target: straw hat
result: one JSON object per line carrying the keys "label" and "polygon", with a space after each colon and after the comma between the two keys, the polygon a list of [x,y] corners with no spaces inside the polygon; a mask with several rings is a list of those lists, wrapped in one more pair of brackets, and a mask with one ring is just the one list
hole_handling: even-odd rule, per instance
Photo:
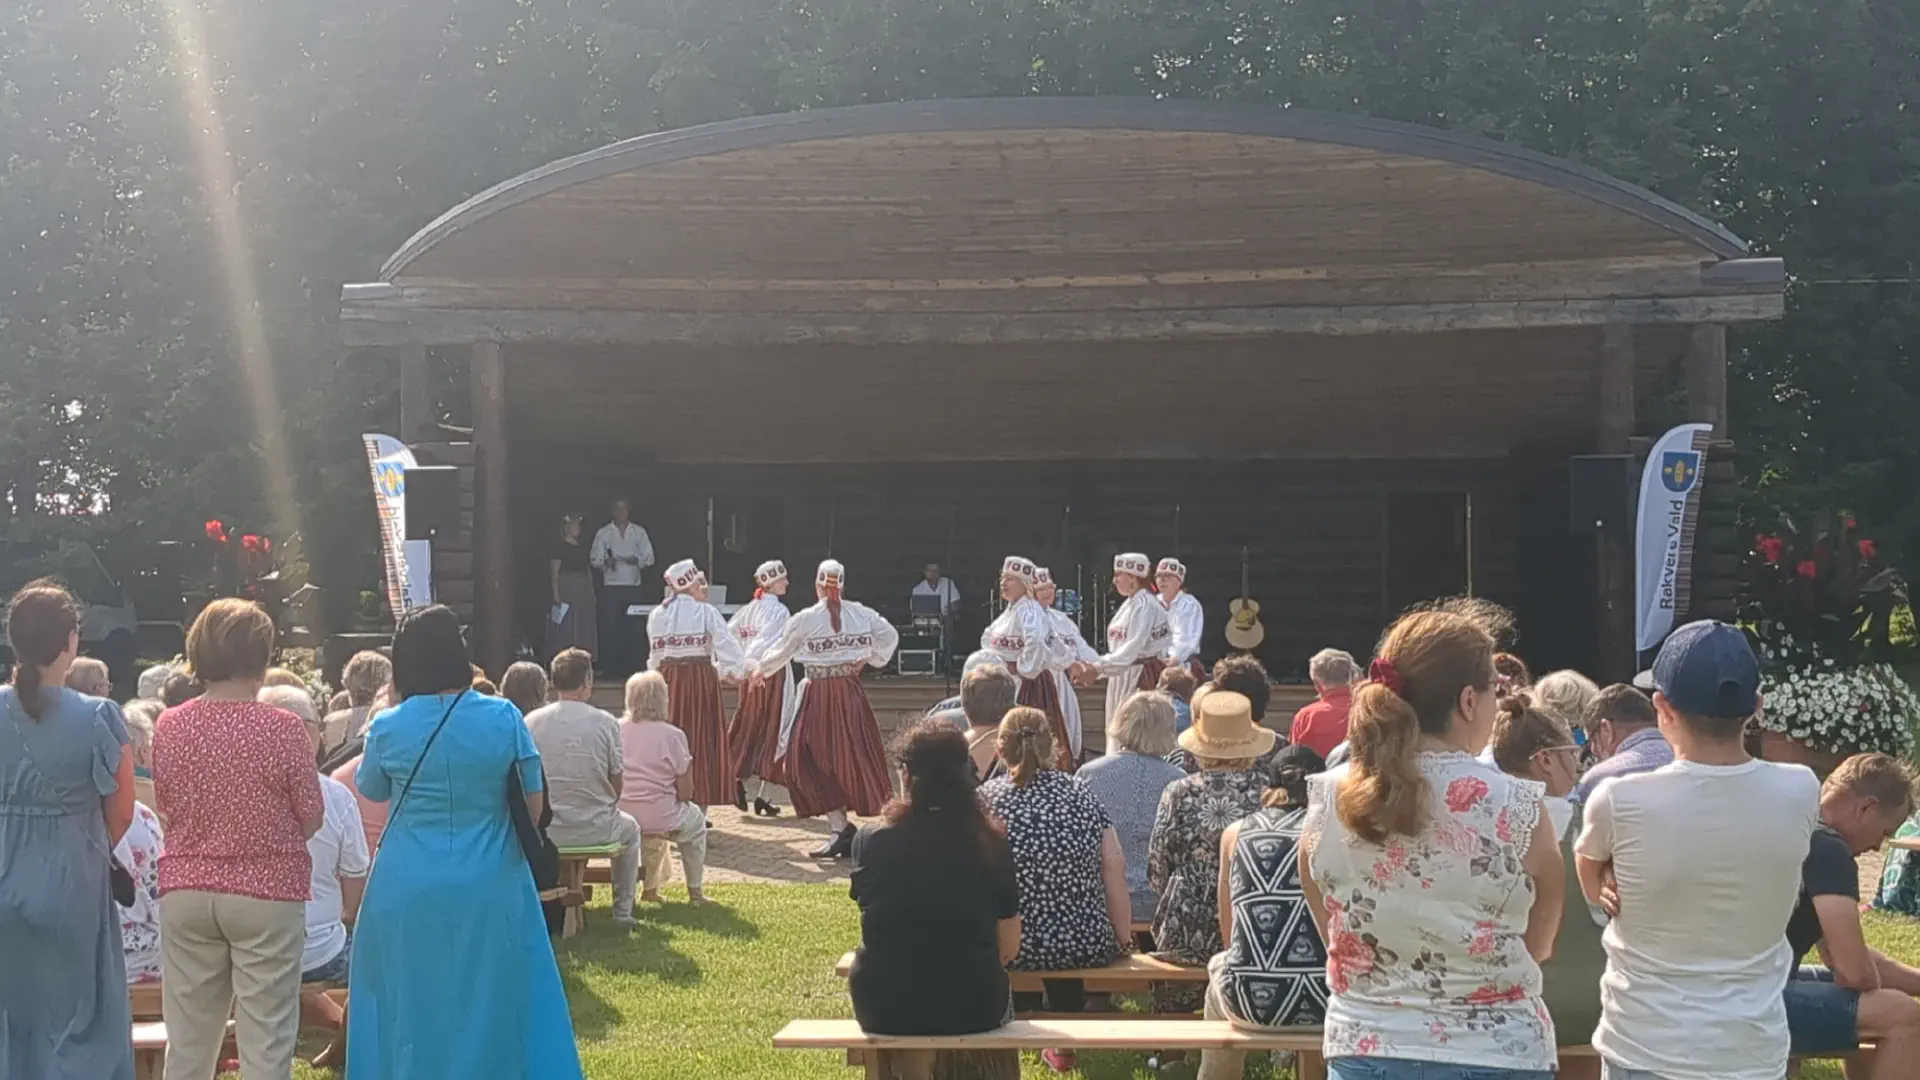
{"label": "straw hat", "polygon": [[1233,760],[1257,758],[1271,750],[1277,739],[1276,733],[1254,723],[1249,698],[1236,692],[1217,689],[1203,695],[1196,695],[1191,704],[1193,715],[1191,726],[1178,738],[1179,746],[1195,756],[1218,760]]}

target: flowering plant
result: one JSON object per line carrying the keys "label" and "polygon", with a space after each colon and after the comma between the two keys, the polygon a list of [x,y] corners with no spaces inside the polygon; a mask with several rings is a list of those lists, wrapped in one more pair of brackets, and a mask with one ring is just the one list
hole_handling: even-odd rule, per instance
{"label": "flowering plant", "polygon": [[1906,758],[1914,748],[1914,723],[1920,719],[1920,696],[1886,663],[1845,668],[1828,666],[1829,660],[1820,665],[1767,672],[1762,681],[1764,704],[1759,720],[1762,727],[1782,733],[1818,751],[1843,755],[1874,751]]}

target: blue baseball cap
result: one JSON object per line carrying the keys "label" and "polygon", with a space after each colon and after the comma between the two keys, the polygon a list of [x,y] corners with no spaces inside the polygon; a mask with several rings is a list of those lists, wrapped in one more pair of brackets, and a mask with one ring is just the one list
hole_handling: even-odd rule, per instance
{"label": "blue baseball cap", "polygon": [[1713,620],[1700,620],[1677,628],[1661,646],[1652,669],[1653,686],[1679,713],[1706,718],[1732,720],[1750,718],[1757,710],[1761,677],[1758,662],[1744,633],[1731,625]]}

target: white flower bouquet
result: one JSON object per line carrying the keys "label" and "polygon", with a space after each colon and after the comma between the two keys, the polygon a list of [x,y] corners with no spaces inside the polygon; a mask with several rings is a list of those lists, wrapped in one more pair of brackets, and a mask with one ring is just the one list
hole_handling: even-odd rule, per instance
{"label": "white flower bouquet", "polygon": [[1887,664],[1840,666],[1828,659],[1769,670],[1762,681],[1764,704],[1757,723],[1822,752],[1845,754],[1879,751],[1905,759],[1912,753],[1915,741],[1914,728],[1920,721],[1920,696]]}

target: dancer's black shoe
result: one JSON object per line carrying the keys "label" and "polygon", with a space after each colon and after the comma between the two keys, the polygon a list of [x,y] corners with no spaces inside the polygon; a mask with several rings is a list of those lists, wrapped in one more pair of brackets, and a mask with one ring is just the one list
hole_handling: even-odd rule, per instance
{"label": "dancer's black shoe", "polygon": [[748,807],[748,801],[744,781],[736,781],[736,795],[735,804],[737,809],[743,812],[747,811]]}
{"label": "dancer's black shoe", "polygon": [[810,853],[810,858],[821,859],[844,859],[850,857],[852,845],[856,830],[850,822],[846,827],[833,837],[825,846]]}
{"label": "dancer's black shoe", "polygon": [[781,813],[780,808],[772,804],[764,798],[756,798],[753,802],[753,812],[755,816],[770,818],[777,818]]}

